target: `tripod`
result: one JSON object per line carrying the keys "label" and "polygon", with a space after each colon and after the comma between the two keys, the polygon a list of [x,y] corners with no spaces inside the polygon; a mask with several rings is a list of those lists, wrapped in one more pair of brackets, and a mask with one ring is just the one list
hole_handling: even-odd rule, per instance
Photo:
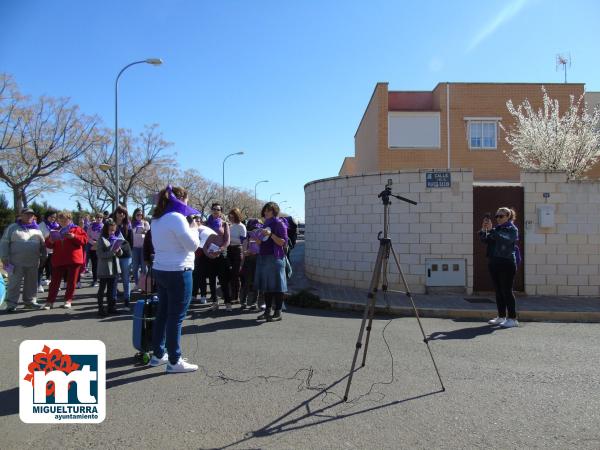
{"label": "tripod", "polygon": [[384,224],[383,237],[381,237],[381,232],[379,232],[377,237],[380,243],[379,249],[373,271],[363,317],[344,396],[344,401],[347,401],[354,372],[359,352],[362,346],[362,339],[366,324],[368,319],[367,331],[361,368],[365,366],[370,335],[374,313],[376,300],[376,295],[380,281],[384,293],[388,291],[388,263],[391,252],[399,272],[405,291],[396,291],[406,294],[410,300],[416,318],[423,337],[423,341],[426,345],[434,367],[441,385],[442,391],[446,391],[443,383],[425,333],[413,299],[400,265],[399,260],[394,249],[390,238],[388,238],[390,196],[411,204],[416,205],[417,203],[406,198],[391,193],[392,180],[388,179],[385,189],[377,196],[383,200],[384,210]]}

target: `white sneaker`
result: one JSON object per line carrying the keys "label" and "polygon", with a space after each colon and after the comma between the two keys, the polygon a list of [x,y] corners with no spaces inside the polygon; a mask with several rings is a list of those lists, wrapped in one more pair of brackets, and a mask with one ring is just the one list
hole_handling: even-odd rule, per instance
{"label": "white sneaker", "polygon": [[488,321],[488,324],[495,325],[499,325],[506,320],[504,317],[497,317]]}
{"label": "white sneaker", "polygon": [[169,363],[168,362],[168,355],[165,351],[162,358],[159,358],[153,355],[149,363],[150,367],[155,367]]}
{"label": "white sneaker", "polygon": [[196,371],[198,369],[198,365],[188,363],[181,357],[176,364],[172,364],[168,363],[166,370],[167,373],[183,373]]}
{"label": "white sneaker", "polygon": [[39,293],[44,293],[45,291],[43,286],[41,285],[39,285],[37,291]]}
{"label": "white sneaker", "polygon": [[43,305],[43,309],[45,310],[49,310],[53,308],[53,304],[48,302],[47,302]]}
{"label": "white sneaker", "polygon": [[63,306],[63,308],[67,309],[71,309],[72,307],[72,305],[70,301],[69,302],[65,302]]}
{"label": "white sneaker", "polygon": [[201,296],[199,300],[200,304],[204,304],[203,305],[207,303],[207,299],[208,298],[204,297]]}
{"label": "white sneaker", "polygon": [[512,319],[508,318],[499,325],[504,328],[509,328],[518,327],[519,325],[518,321],[516,319]]}
{"label": "white sneaker", "polygon": [[42,285],[45,286],[49,286],[50,284],[50,280],[46,279],[42,281]]}

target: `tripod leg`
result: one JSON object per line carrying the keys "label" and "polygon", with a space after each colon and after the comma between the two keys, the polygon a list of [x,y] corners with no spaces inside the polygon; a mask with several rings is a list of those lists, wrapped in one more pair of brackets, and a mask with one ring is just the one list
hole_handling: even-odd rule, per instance
{"label": "tripod leg", "polygon": [[384,249],[383,245],[380,245],[371,280],[366,304],[360,329],[350,370],[344,397],[344,401],[347,401],[350,388],[358,356],[359,351],[362,346],[362,339],[365,328],[366,321],[375,305],[377,288],[381,271]]}
{"label": "tripod leg", "polygon": [[[382,240],[380,245],[383,249],[381,264],[382,269],[377,274],[377,279],[375,283],[375,287],[379,286],[380,276],[382,279],[382,291],[385,297],[388,285],[387,274],[387,269],[389,254],[389,249],[390,241],[386,240]],[[361,367],[365,366],[369,343],[370,335],[372,328],[372,324],[374,315],[374,311],[376,299],[375,298],[371,305],[368,318],[367,332],[363,354],[363,357]]]}
{"label": "tripod leg", "polygon": [[443,383],[435,360],[432,352],[430,348],[429,343],[420,319],[416,306],[400,265],[399,260],[390,242],[390,249],[396,264],[403,283],[404,285],[406,294],[410,300],[420,329],[423,337],[423,341],[426,345],[431,358],[432,362],[440,383],[442,391],[446,391]]}

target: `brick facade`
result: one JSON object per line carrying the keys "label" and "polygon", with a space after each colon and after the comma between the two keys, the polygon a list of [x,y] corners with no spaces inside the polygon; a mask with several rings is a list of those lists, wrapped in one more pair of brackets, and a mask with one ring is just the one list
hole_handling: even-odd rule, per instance
{"label": "brick facade", "polygon": [[[448,168],[448,133],[450,137],[450,168],[473,169],[474,181],[520,181],[519,169],[509,162],[504,152],[510,150],[505,140],[505,133],[498,126],[497,135],[497,148],[493,150],[470,150],[468,140],[468,123],[466,117],[485,117],[498,118],[507,129],[513,125],[513,119],[506,107],[507,100],[511,99],[516,106],[528,98],[535,109],[542,106],[542,85],[551,97],[557,99],[564,109],[568,103],[571,94],[577,98],[584,93],[584,84],[494,83],[439,83],[431,93],[388,91],[388,83],[378,83],[368,104],[355,136],[355,156],[353,160],[344,163],[339,175],[352,175],[431,167]],[[390,148],[388,144],[388,115],[389,111],[438,111],[440,115],[440,149],[406,149]],[[600,178],[600,165],[596,165],[586,174],[590,178]]]}

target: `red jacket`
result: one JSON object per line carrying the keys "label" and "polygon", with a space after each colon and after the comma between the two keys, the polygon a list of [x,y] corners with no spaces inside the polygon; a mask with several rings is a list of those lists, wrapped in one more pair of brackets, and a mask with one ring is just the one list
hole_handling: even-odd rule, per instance
{"label": "red jacket", "polygon": [[50,242],[50,237],[46,238],[45,242],[47,248],[53,249],[52,266],[55,267],[75,264],[80,265],[84,265],[84,254],[83,249],[88,240],[87,234],[82,228],[75,226],[70,231],[75,237],[71,239],[66,238],[59,241]]}

